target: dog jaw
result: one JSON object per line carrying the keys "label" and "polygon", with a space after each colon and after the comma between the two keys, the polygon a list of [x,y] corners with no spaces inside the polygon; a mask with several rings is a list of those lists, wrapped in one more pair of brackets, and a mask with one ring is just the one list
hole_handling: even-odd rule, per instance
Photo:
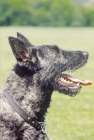
{"label": "dog jaw", "polygon": [[67,74],[59,74],[58,77],[57,75],[55,79],[56,85],[55,89],[59,91],[60,92],[64,92],[62,93],[66,94],[70,96],[74,96],[78,93],[79,93],[83,85],[86,86],[90,85],[93,83],[89,80],[80,80],[71,76]]}

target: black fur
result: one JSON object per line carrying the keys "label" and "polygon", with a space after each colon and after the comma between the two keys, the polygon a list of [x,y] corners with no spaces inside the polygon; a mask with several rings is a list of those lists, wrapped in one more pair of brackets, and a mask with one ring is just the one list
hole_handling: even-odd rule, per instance
{"label": "black fur", "polygon": [[[36,117],[39,122],[44,122],[45,118],[45,115],[49,106],[50,106],[51,96],[53,91],[56,90],[67,95],[72,96],[76,95],[80,90],[82,86],[78,86],[75,84],[68,84],[62,83],[60,84],[59,80],[60,76],[64,74],[67,71],[73,71],[81,67],[86,64],[88,58],[88,54],[87,52],[77,51],[66,51],[59,48],[58,46],[54,45],[53,46],[49,45],[45,45],[37,47],[31,44],[24,36],[19,33],[17,33],[17,38],[11,37],[9,37],[9,42],[13,52],[17,60],[17,64],[14,67],[6,81],[5,86],[14,99],[19,105],[27,113],[33,117]],[[2,93],[0,93],[0,140],[44,140],[45,138],[44,134],[43,133],[38,131],[34,128],[28,124],[20,117],[18,113],[14,111],[12,107],[9,104],[7,100],[4,96],[2,90]]]}

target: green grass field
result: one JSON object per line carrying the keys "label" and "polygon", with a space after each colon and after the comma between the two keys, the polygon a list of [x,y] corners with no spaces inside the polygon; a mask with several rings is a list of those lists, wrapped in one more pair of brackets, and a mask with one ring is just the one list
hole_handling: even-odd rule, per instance
{"label": "green grass field", "polygon": [[[22,33],[23,34],[30,40],[32,44],[36,45],[49,44],[55,44],[62,48],[62,49],[73,50],[84,50],[88,51],[90,55],[89,58],[87,65],[71,74],[75,76],[80,79],[90,79],[93,83],[94,81],[94,63],[93,65],[94,57],[94,28],[46,28],[38,27],[40,28],[26,27],[1,27],[0,30],[0,86],[4,79],[5,80],[14,64],[15,64],[15,59],[10,48],[8,41],[8,36],[12,36],[16,37],[16,33],[17,31]],[[53,92],[51,106],[48,111],[49,112],[46,117],[46,122],[48,131],[50,136],[51,136],[52,140],[94,140],[94,85],[90,86],[84,86],[80,93],[75,97],[69,97],[64,95],[57,92]]]}

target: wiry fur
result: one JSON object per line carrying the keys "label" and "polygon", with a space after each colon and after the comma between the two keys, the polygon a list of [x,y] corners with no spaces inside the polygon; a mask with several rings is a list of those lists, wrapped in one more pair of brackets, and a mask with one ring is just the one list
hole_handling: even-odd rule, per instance
{"label": "wiry fur", "polygon": [[[88,58],[88,54],[87,52],[77,51],[68,51],[62,50],[55,45],[51,46],[49,45],[45,45],[37,47],[36,47],[29,42],[24,36],[19,33],[18,32],[17,37],[18,38],[10,37],[9,38],[9,42],[11,46],[13,52],[17,60],[17,64],[14,67],[6,81],[5,87],[6,87],[10,94],[13,98],[19,105],[27,113],[33,117],[36,117],[39,122],[44,122],[45,115],[50,104],[51,99],[51,95],[54,90],[56,90],[60,92],[71,96],[75,95],[80,91],[81,87],[80,85],[78,88],[70,88],[70,85],[61,85],[58,83],[58,79],[62,72],[70,70],[75,70],[81,67],[86,63]],[[6,98],[4,97],[4,93],[3,90],[0,94],[0,140],[44,140],[45,138],[44,134],[42,132],[38,131],[34,128],[25,122],[19,115],[10,105]]]}

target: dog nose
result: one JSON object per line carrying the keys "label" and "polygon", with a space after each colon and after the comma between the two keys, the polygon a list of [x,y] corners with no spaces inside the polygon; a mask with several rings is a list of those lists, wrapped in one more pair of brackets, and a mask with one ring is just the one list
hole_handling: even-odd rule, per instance
{"label": "dog nose", "polygon": [[83,55],[84,57],[88,57],[88,52],[84,51],[83,50]]}

